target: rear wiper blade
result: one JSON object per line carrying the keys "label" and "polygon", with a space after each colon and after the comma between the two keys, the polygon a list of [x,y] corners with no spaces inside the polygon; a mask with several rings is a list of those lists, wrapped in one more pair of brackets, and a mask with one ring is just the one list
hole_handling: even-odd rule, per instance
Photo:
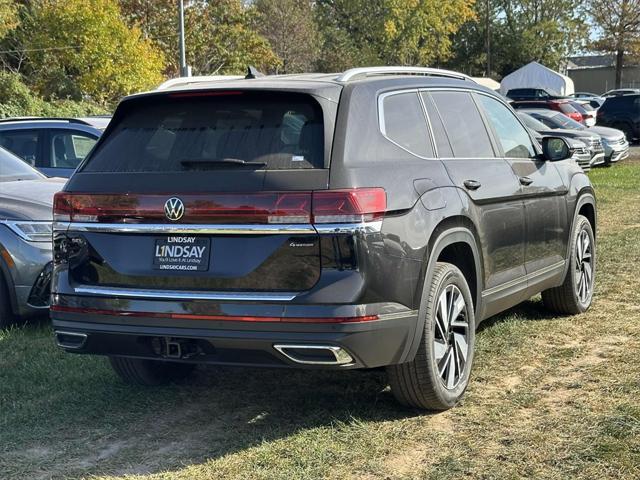
{"label": "rear wiper blade", "polygon": [[231,167],[235,166],[242,167],[244,166],[249,167],[261,167],[266,166],[265,162],[246,161],[241,159],[233,158],[214,159],[202,158],[195,158],[193,159],[184,159],[180,161],[181,165],[190,168],[205,167],[203,168],[222,167]]}

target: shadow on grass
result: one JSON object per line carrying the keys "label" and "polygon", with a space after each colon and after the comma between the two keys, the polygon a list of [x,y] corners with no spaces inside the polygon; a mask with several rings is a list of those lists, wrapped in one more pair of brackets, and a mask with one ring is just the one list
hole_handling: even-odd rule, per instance
{"label": "shadow on grass", "polygon": [[516,318],[524,319],[527,321],[541,321],[550,320],[562,316],[545,308],[539,296],[532,299],[528,300],[486,320],[481,323],[477,331],[479,333]]}
{"label": "shadow on grass", "polygon": [[197,464],[269,442],[287,438],[315,429],[331,428],[333,432],[365,422],[382,422],[425,414],[398,405],[389,391],[383,370],[345,371],[264,369],[200,366],[191,379],[180,384],[154,388],[134,387],[123,384],[111,371],[104,359],[60,352],[54,347],[47,321],[22,328],[26,332],[13,340],[23,342],[33,336],[34,345],[47,345],[44,351],[34,352],[25,348],[25,356],[0,378],[8,386],[15,385],[14,393],[21,399],[19,404],[7,402],[0,397],[0,409],[5,408],[4,415],[0,415],[1,452],[9,455],[0,465],[7,478],[18,478],[31,468],[45,469],[51,477],[83,478],[89,475],[139,473],[155,473]]}
{"label": "shadow on grass", "polygon": [[[21,402],[4,405],[0,394],[0,409],[5,408],[4,420],[0,417],[0,428],[4,433],[2,452],[9,454],[5,465],[0,459],[0,469],[5,471],[6,478],[20,478],[32,467],[44,468],[52,477],[83,478],[89,475],[117,475],[131,473],[157,473],[202,463],[278,440],[294,442],[309,438],[306,434],[317,429],[332,429],[327,435],[339,437],[342,429],[352,430],[360,424],[391,421],[425,414],[398,406],[388,389],[384,370],[344,371],[264,369],[200,366],[192,378],[180,384],[151,388],[129,386],[122,383],[110,369],[104,359],[63,353],[53,346],[52,335],[46,319],[22,328],[26,333],[13,341],[47,346],[37,352],[24,347],[24,357],[7,373],[0,373],[0,381],[9,386],[14,385]],[[484,322],[479,333],[517,317],[532,321],[554,319],[539,299],[525,302]],[[32,451],[39,452],[40,458],[28,458]],[[315,443],[319,435],[311,434]]]}

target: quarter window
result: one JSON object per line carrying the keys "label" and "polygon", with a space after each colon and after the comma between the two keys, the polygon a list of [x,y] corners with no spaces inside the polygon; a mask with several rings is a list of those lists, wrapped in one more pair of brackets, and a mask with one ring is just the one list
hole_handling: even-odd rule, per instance
{"label": "quarter window", "polygon": [[535,156],[535,152],[529,134],[511,111],[504,105],[498,101],[485,95],[478,95],[477,97],[482,105],[490,123],[493,127],[504,152],[505,157],[510,158],[531,158]]}
{"label": "quarter window", "polygon": [[382,133],[391,141],[413,154],[422,157],[434,157],[434,152],[429,137],[429,132],[425,116],[417,92],[408,92],[406,93],[394,94],[384,97],[383,103]]}
{"label": "quarter window", "polygon": [[466,92],[432,92],[431,94],[445,127],[455,158],[491,158],[495,156],[488,133],[479,112],[471,95]]}

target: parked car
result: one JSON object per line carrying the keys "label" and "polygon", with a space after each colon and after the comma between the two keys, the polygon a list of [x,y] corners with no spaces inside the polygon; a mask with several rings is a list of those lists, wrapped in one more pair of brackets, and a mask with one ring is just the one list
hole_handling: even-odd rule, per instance
{"label": "parked car", "polygon": [[49,300],[52,253],[52,209],[54,193],[60,190],[65,183],[64,179],[48,178],[8,151],[0,147],[0,328],[5,328],[12,324],[16,318],[25,318],[44,311],[48,308]]}
{"label": "parked car", "polygon": [[596,111],[600,108],[605,101],[606,99],[602,97],[598,96],[594,96],[596,97],[582,97],[576,98],[577,102],[584,105],[588,105]]}
{"label": "parked car", "polygon": [[601,126],[614,128],[623,131],[628,141],[633,142],[640,138],[640,94],[636,95],[627,95],[607,98],[606,102],[603,105],[598,111],[597,118],[597,125]]}
{"label": "parked car", "polygon": [[640,94],[640,89],[634,89],[630,88],[628,89],[618,89],[610,90],[603,94],[602,97],[608,98],[609,97],[613,97],[617,96],[626,95]]}
{"label": "parked car", "polygon": [[585,98],[589,98],[598,97],[598,95],[590,92],[575,92],[569,96],[581,99]]}
{"label": "parked car", "polygon": [[416,67],[374,67],[353,69],[340,74],[306,74],[264,77],[169,88],[123,99],[107,131],[56,199],[54,209],[54,265],[51,315],[58,346],[69,352],[106,355],[117,373],[129,383],[155,384],[189,375],[196,363],[336,369],[387,367],[392,392],[405,405],[440,410],[452,407],[461,397],[469,381],[478,323],[542,291],[543,303],[554,312],[577,314],[590,307],[594,282],[596,205],[589,179],[570,158],[572,152],[563,137],[544,137],[541,151],[512,109],[492,92],[459,73]]}
{"label": "parked car", "polygon": [[588,127],[593,127],[596,123],[596,115],[593,109],[588,105],[584,105],[577,101],[570,101],[571,106],[575,109],[580,113],[581,117],[580,123],[581,123]]}
{"label": "parked car", "polygon": [[579,111],[575,109],[570,100],[563,99],[561,100],[537,101],[515,101],[510,104],[516,109],[546,109],[559,112],[572,119],[578,122],[583,122],[583,116]]}
{"label": "parked car", "polygon": [[[579,139],[582,137],[584,140],[584,134],[576,132],[575,136],[567,135],[563,136],[568,142],[573,152],[573,158],[586,174],[589,170],[590,172],[593,155],[586,142]],[[530,115],[519,110],[518,116],[525,125],[531,132],[541,146],[543,138],[547,135],[554,136],[555,131]]]}
{"label": "parked car", "polygon": [[544,89],[540,88],[517,88],[508,90],[506,96],[511,99],[515,101],[538,100],[549,100],[562,98],[562,97],[554,93]]}
{"label": "parked car", "polygon": [[103,131],[84,120],[78,119],[36,118],[10,118],[0,120],[0,145],[18,156],[48,176],[69,177],[91,149]]}
{"label": "parked car", "polygon": [[[553,129],[557,129],[558,135],[566,135],[567,130],[572,130],[579,133],[583,136],[590,134],[597,134],[600,138],[604,154],[604,164],[611,164],[627,158],[629,154],[629,144],[625,137],[624,132],[616,129],[599,126],[588,128],[581,124],[558,114],[551,114],[549,111],[542,110],[538,111],[525,111],[546,125]],[[596,149],[599,146],[595,144]]]}

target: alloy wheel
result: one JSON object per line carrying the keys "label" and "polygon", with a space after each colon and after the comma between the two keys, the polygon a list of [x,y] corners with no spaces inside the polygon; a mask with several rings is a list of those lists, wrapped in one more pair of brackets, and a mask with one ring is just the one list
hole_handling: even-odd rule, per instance
{"label": "alloy wheel", "polygon": [[463,377],[469,352],[468,339],[469,326],[467,312],[467,307],[464,297],[458,287],[454,285],[448,285],[439,296],[436,312],[434,343],[434,351],[439,378],[446,389],[453,389],[458,386]]}
{"label": "alloy wheel", "polygon": [[578,298],[581,303],[586,303],[592,294],[593,284],[593,265],[592,244],[590,236],[586,230],[581,230],[578,236],[576,244],[576,260],[575,283],[576,291]]}

